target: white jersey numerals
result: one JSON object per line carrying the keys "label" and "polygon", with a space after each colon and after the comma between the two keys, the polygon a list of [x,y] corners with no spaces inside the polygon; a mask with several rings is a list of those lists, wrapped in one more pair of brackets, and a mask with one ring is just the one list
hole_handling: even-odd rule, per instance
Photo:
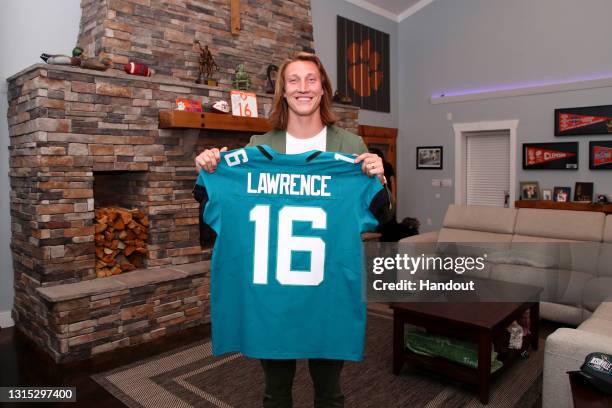
{"label": "white jersey numerals", "polygon": [[[284,285],[317,286],[324,280],[325,242],[318,237],[293,236],[293,221],[310,222],[313,229],[327,229],[327,214],[322,208],[318,207],[284,206],[278,213],[278,225],[276,275],[278,282]],[[258,284],[268,284],[268,269],[270,225],[270,205],[257,205],[250,212],[250,221],[255,222],[254,249],[254,268],[253,283]],[[310,268],[306,271],[296,271],[291,269],[291,255],[293,251],[310,252]]]}
{"label": "white jersey numerals", "polygon": [[241,149],[234,151],[225,155],[224,158],[228,166],[232,167],[242,163],[244,163],[248,162],[248,157],[246,152],[245,149]]}

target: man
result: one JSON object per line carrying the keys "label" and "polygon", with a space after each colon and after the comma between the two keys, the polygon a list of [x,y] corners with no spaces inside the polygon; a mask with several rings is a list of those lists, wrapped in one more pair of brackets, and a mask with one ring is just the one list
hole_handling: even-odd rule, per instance
{"label": "man", "polygon": [[[369,153],[361,138],[334,125],[336,119],[331,108],[332,89],[330,80],[322,64],[316,55],[305,53],[298,53],[294,58],[286,60],[279,68],[270,120],[274,130],[262,135],[252,135],[248,146],[267,145],[279,153],[298,154],[313,150],[334,151],[358,155],[355,162],[360,164],[363,172],[371,177],[376,176],[384,183],[384,169],[382,159],[375,154]],[[315,390],[315,407],[342,407],[344,398],[340,389],[340,375],[343,364],[343,360],[319,359],[309,359],[309,369]],[[265,384],[264,407],[292,407],[291,393],[296,364],[296,360],[276,360],[266,359],[261,361],[265,376]],[[220,153],[228,149],[224,147],[220,150],[216,148],[206,150],[196,157],[195,162],[198,170],[203,169],[208,172],[214,172],[220,159]]]}

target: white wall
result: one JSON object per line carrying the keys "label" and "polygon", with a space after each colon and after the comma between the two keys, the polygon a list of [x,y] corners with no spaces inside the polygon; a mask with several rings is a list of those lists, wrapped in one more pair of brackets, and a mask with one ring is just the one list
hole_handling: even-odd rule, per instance
{"label": "white wall", "polygon": [[0,1],[0,74],[0,326],[13,325],[10,316],[13,300],[13,271],[10,247],[10,202],[9,195],[10,187],[8,175],[9,167],[9,137],[6,113],[8,108],[6,79],[30,65],[41,62],[39,57],[42,52],[64,54],[70,54],[77,41],[81,13],[79,0],[20,0],[18,1]]}
{"label": "white wall", "polygon": [[[541,188],[573,186],[576,181],[594,181],[596,193],[612,194],[612,171],[589,171],[588,166],[588,142],[592,140],[612,140],[611,136],[554,137],[553,114],[555,108],[574,107],[612,104],[612,87],[605,88],[435,105],[430,104],[430,96],[442,93],[562,81],[603,75],[612,76],[612,54],[610,50],[612,4],[611,0],[464,0],[437,0],[399,24],[400,109],[399,122],[401,137],[398,144],[399,176],[401,183],[398,187],[399,217],[412,216],[420,219],[423,231],[439,228],[448,204],[454,201],[454,188],[431,187],[431,178],[456,178],[454,171],[454,144],[453,123],[518,119],[517,150],[521,153],[522,143],[579,141],[579,171],[522,170],[522,153],[517,156],[517,183],[522,180],[538,180]],[[415,170],[415,150],[418,145],[444,145],[444,170]],[[447,113],[452,113],[453,120],[447,120]],[[427,225],[426,219],[432,219],[432,225]],[[518,185],[512,187],[518,192]]]}

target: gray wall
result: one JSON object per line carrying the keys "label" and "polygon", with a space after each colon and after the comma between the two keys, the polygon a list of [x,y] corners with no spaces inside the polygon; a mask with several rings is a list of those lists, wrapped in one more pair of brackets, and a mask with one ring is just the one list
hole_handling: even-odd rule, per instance
{"label": "gray wall", "polygon": [[[554,137],[553,112],[555,108],[612,104],[612,88],[607,88],[436,105],[430,103],[430,96],[446,92],[569,80],[605,74],[612,77],[612,54],[609,43],[612,33],[609,17],[612,13],[612,1],[606,0],[461,0],[437,0],[399,24],[400,107],[399,124],[401,135],[398,148],[399,168],[399,216],[416,216],[421,220],[423,232],[439,228],[447,206],[454,201],[454,188],[431,187],[431,178],[452,178],[454,183],[454,135],[451,123],[518,119],[518,152],[524,142],[580,141],[579,171],[522,171],[520,152],[517,158],[517,180],[538,180],[542,189],[560,186],[574,186],[575,181],[594,181],[596,193],[612,193],[612,172],[588,170],[588,141],[612,138],[607,136]],[[444,145],[444,170],[415,170],[415,147],[421,145]],[[452,121],[447,120],[447,113],[453,113]],[[427,225],[427,218],[432,219],[432,225]]]}
{"label": "gray wall", "polygon": [[390,35],[391,102],[391,113],[385,113],[366,110],[361,110],[359,114],[359,123],[362,124],[398,128],[398,90],[394,85],[398,83],[397,71],[398,23],[341,0],[311,0],[311,5],[315,50],[321,59],[332,81],[334,91],[336,90],[337,78],[337,32],[336,24],[338,15],[386,33]]}
{"label": "gray wall", "polygon": [[13,302],[13,272],[10,248],[10,223],[9,196],[10,186],[8,176],[8,150],[9,140],[7,118],[7,78],[34,63],[42,62],[38,57],[42,52],[70,54],[77,40],[80,18],[80,0],[21,0],[19,1],[0,1],[0,8],[0,79],[0,278],[0,324],[6,324]]}

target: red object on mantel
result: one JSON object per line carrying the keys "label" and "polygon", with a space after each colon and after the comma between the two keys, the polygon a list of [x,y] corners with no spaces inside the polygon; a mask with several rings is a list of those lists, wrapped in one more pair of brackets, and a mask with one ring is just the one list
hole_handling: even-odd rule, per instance
{"label": "red object on mantel", "polygon": [[153,74],[153,70],[150,69],[146,64],[133,62],[134,61],[130,61],[129,63],[124,65],[124,69],[126,73],[135,75],[144,76],[150,76]]}

